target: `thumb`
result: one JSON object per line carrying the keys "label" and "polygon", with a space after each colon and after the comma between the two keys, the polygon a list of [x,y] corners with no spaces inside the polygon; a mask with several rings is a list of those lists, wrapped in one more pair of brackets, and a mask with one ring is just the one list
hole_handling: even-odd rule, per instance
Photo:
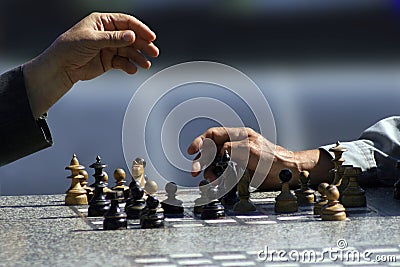
{"label": "thumb", "polygon": [[101,49],[101,48],[112,47],[124,47],[130,45],[135,41],[136,37],[134,32],[130,30],[125,30],[127,31],[105,31],[97,32],[97,38],[95,38],[95,46]]}

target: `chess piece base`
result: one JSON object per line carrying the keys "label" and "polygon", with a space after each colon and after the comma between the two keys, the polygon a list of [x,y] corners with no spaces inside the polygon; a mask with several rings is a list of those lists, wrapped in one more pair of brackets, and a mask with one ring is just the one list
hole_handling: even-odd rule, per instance
{"label": "chess piece base", "polygon": [[157,213],[153,214],[146,214],[141,216],[140,218],[140,222],[141,228],[145,229],[152,228],[159,228],[164,226],[164,215],[161,213]]}
{"label": "chess piece base", "polygon": [[275,212],[280,213],[288,213],[297,212],[298,210],[298,205],[296,200],[277,200],[275,203]]}
{"label": "chess piece base", "polygon": [[323,206],[324,206],[329,202],[326,200],[324,201],[315,203],[313,211],[314,215],[321,215],[321,211]]}
{"label": "chess piece base", "polygon": [[165,202],[162,202],[161,205],[164,211],[164,214],[183,215],[184,211],[184,210],[183,206],[179,206],[170,204]]}
{"label": "chess piece base", "polygon": [[201,219],[216,219],[225,218],[225,210],[224,206],[217,201],[214,201],[209,204],[205,205],[202,210],[201,215]]}
{"label": "chess piece base", "polygon": [[343,195],[341,199],[341,203],[342,203],[344,207],[366,207],[366,199],[365,195]]}
{"label": "chess piece base", "polygon": [[240,201],[236,203],[233,207],[233,211],[236,213],[249,213],[253,212],[257,210],[256,207],[250,200],[246,199],[241,199]]}
{"label": "chess piece base", "polygon": [[140,201],[140,200],[132,202],[128,205],[125,206],[125,210],[128,219],[139,219],[144,208],[145,208],[145,204],[144,200]]}
{"label": "chess piece base", "polygon": [[321,214],[321,219],[324,221],[342,221],[346,220],[346,213],[344,212],[338,212],[340,213],[330,214]]}
{"label": "chess piece base", "polygon": [[295,194],[297,198],[298,204],[303,205],[311,205],[315,203],[315,196],[313,192],[312,193],[302,192],[296,192],[295,190]]}
{"label": "chess piece base", "polygon": [[335,203],[325,205],[322,209],[321,212],[321,219],[325,221],[342,221],[346,219],[346,217],[345,208],[337,201],[333,202]]}
{"label": "chess piece base", "polygon": [[88,217],[98,217],[103,216],[106,212],[110,210],[110,201],[106,200],[101,200],[99,201],[98,201],[90,203],[88,211]]}
{"label": "chess piece base", "polygon": [[127,229],[127,218],[125,217],[121,217],[119,218],[105,218],[103,222],[103,229],[106,230],[120,230]]}
{"label": "chess piece base", "polygon": [[88,203],[86,192],[82,194],[83,193],[74,193],[69,191],[66,196],[65,199],[65,205],[87,205]]}

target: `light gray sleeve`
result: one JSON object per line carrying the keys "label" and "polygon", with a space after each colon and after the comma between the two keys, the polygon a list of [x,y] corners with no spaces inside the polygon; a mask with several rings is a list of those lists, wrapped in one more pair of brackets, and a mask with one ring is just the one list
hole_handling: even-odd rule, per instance
{"label": "light gray sleeve", "polygon": [[[400,159],[400,116],[395,116],[386,118],[378,122],[364,131],[358,140],[340,143],[349,150],[343,154],[343,158],[346,160],[344,164],[350,164],[354,166],[361,167],[364,173],[363,178],[365,183],[369,184],[378,182],[391,186],[398,178],[398,171],[395,166],[398,159]],[[329,152],[329,148],[333,147],[334,145],[321,146],[320,149],[327,151],[333,158],[333,153]]]}

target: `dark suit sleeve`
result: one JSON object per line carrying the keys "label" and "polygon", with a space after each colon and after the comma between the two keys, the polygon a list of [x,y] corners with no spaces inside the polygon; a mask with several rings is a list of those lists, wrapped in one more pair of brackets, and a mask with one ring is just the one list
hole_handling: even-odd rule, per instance
{"label": "dark suit sleeve", "polygon": [[0,166],[4,165],[11,162],[52,145],[52,138],[46,120],[46,115],[36,120],[33,115],[30,106],[27,96],[23,75],[21,66],[0,76]]}

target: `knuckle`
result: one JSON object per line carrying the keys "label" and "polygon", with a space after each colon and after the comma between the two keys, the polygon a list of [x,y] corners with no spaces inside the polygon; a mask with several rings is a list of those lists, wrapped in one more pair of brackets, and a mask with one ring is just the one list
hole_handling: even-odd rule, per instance
{"label": "knuckle", "polygon": [[255,135],[256,132],[251,128],[249,127],[247,127],[245,128],[249,136]]}

